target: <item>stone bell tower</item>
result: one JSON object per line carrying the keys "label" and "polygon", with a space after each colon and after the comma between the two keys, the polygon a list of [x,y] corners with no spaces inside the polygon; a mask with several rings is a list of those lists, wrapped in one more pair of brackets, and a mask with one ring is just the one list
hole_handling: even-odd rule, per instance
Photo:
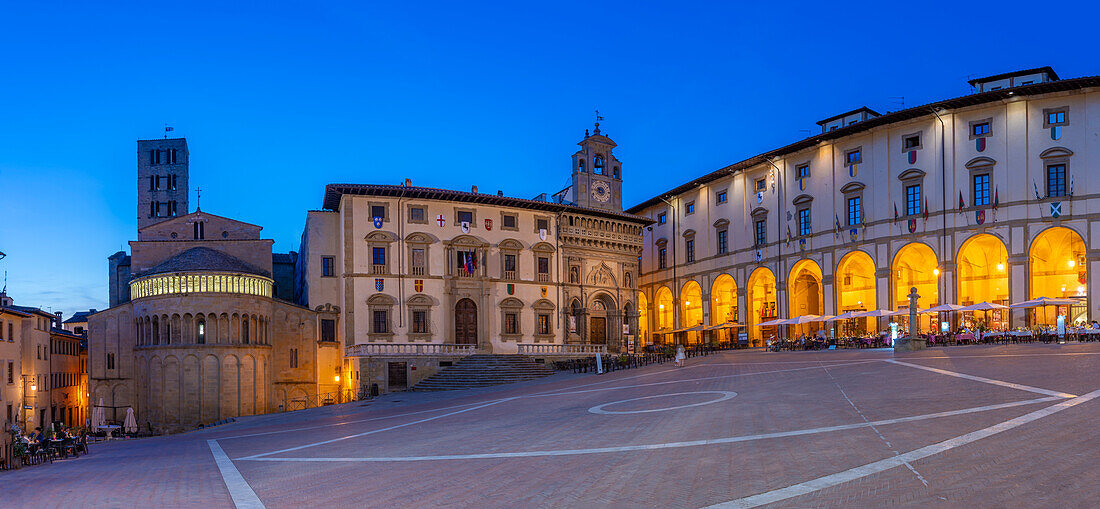
{"label": "stone bell tower", "polygon": [[575,204],[582,207],[622,212],[622,172],[620,163],[615,157],[612,150],[617,146],[611,139],[601,133],[598,120],[603,119],[597,115],[597,121],[591,134],[586,130],[584,139],[577,144],[582,148],[572,156],[572,196]]}

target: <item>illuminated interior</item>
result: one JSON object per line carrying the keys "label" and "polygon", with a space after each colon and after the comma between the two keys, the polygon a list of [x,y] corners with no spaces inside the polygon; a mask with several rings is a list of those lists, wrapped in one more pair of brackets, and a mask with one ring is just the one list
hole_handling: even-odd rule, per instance
{"label": "illuminated interior", "polygon": [[[930,247],[921,243],[910,243],[901,248],[895,256],[892,271],[894,291],[894,310],[909,306],[909,291],[915,287],[918,293],[918,307],[925,309],[939,305],[938,280],[940,274],[937,257]],[[921,321],[918,330],[927,330],[937,315],[918,315]],[[907,322],[907,317],[902,317],[899,321],[903,323]]]}
{"label": "illuminated interior", "polygon": [[649,331],[648,314],[648,301],[644,293],[638,292],[638,346],[645,346]]}
{"label": "illuminated interior", "polygon": [[[712,305],[712,325],[716,325],[731,322],[738,322],[736,284],[732,276],[728,274],[722,274],[715,279],[711,293]],[[736,329],[720,329],[713,332],[715,341],[722,342],[731,340],[737,332]]]}
{"label": "illuminated interior", "polygon": [[203,274],[173,274],[155,275],[136,279],[130,283],[131,299],[137,299],[153,296],[171,294],[204,293],[228,293],[257,295],[267,297],[272,297],[273,280],[261,276],[236,274],[202,273]]}
{"label": "illuminated interior", "polygon": [[[967,240],[960,249],[957,259],[958,304],[966,306],[982,302],[988,302],[1005,305],[1009,304],[1008,254],[1005,245],[997,237],[987,234],[979,234]],[[984,311],[963,313],[963,326],[972,327],[979,321],[985,321],[990,328],[1007,329],[1009,315],[1007,310]]]}
{"label": "illuminated interior", "polygon": [[[788,319],[807,315],[823,315],[822,271],[819,265],[812,260],[804,259],[796,263],[792,269],[788,281],[789,314]],[[824,326],[820,323],[809,323],[791,326],[790,336],[796,338],[803,334],[812,335]]]}
{"label": "illuminated interior", "polygon": [[[877,305],[877,298],[875,268],[874,262],[868,254],[862,251],[853,251],[842,258],[836,271],[837,306],[836,310],[837,314],[854,311],[866,311],[875,309]],[[873,318],[857,318],[834,322],[838,335],[845,337],[858,336],[874,329]]]}
{"label": "illuminated interior", "polygon": [[776,334],[776,327],[768,327],[760,328],[757,324],[774,319],[776,315],[776,280],[774,274],[767,268],[759,267],[750,275],[747,285],[747,299],[749,310],[746,323],[750,325],[750,340],[753,346],[764,346],[765,336],[769,336]]}
{"label": "illuminated interior", "polygon": [[[681,307],[681,327],[691,327],[703,323],[702,296],[701,287],[696,281],[690,281],[683,286],[680,299]],[[696,344],[700,342],[701,335],[701,331],[693,331],[684,333],[685,344]]]}
{"label": "illuminated interior", "polygon": [[[1029,254],[1030,264],[1030,298],[1048,297],[1053,298],[1081,298],[1083,305],[1087,292],[1087,265],[1085,257],[1085,244],[1079,235],[1073,230],[1063,227],[1055,227],[1046,230],[1039,235],[1032,244]],[[1067,325],[1082,320],[1088,321],[1087,306],[1074,306],[1072,311],[1069,306],[1049,306],[1032,309],[1032,324],[1055,325],[1059,315],[1067,316]]]}
{"label": "illuminated interior", "polygon": [[674,307],[672,292],[668,287],[663,286],[656,292],[655,300],[657,304],[657,326],[658,332],[666,333],[673,328],[673,323]]}

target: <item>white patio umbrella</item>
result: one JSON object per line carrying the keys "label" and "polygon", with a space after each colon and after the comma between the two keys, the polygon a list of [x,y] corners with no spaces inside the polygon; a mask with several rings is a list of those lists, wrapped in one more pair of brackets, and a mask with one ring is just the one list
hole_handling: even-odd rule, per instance
{"label": "white patio umbrella", "polygon": [[824,321],[822,315],[803,315],[798,317],[792,318],[785,321],[785,324],[790,325],[797,325]]}
{"label": "white patio umbrella", "polygon": [[848,311],[832,317],[825,320],[830,322],[835,321],[845,320],[847,319],[856,318],[855,314],[859,312],[856,311]]}
{"label": "white patio umbrella", "polygon": [[853,318],[883,317],[887,317],[892,315],[893,311],[877,309],[875,310],[853,313]]}
{"label": "white patio umbrella", "polygon": [[965,307],[960,305],[954,304],[943,304],[929,309],[928,308],[927,312],[950,312],[960,310]]}
{"label": "white patio umbrella", "polygon": [[[908,307],[904,307],[890,314],[889,316],[907,316],[911,313]],[[929,310],[923,309],[917,309],[917,314],[921,314],[929,312]]]}
{"label": "white patio umbrella", "polygon": [[994,303],[984,302],[980,302],[978,303],[960,308],[961,311],[984,311],[1004,309],[1008,309],[1010,307],[1003,305]]}
{"label": "white patio umbrella", "polygon": [[132,407],[128,407],[127,412],[124,423],[124,431],[127,433],[137,433],[137,425],[135,415]]}
{"label": "white patio umbrella", "polygon": [[786,323],[786,319],[780,319],[778,318],[757,324],[757,326],[771,326],[782,325]]}
{"label": "white patio umbrella", "polygon": [[91,427],[94,428],[105,425],[105,418],[103,406],[103,400],[104,399],[100,398],[97,406],[93,409]]}
{"label": "white patio umbrella", "polygon": [[1016,309],[1021,308],[1032,308],[1050,305],[1075,305],[1078,301],[1073,299],[1042,297],[1017,303],[1011,304],[1007,307]]}

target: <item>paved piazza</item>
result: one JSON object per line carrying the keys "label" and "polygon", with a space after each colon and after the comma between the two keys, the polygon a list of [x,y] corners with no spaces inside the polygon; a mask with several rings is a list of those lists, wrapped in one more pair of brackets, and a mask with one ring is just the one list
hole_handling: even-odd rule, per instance
{"label": "paved piazza", "polygon": [[1100,344],[952,347],[902,355],[880,350],[772,353],[734,352],[689,360],[681,370],[668,364],[598,376],[561,374],[536,382],[477,391],[391,394],[370,402],[244,419],[221,427],[169,437],[93,445],[91,456],[1,474],[6,501],[34,507],[143,507],[166,506],[241,507],[428,507],[709,507],[817,507],[889,505],[1099,507],[1100,409]]}

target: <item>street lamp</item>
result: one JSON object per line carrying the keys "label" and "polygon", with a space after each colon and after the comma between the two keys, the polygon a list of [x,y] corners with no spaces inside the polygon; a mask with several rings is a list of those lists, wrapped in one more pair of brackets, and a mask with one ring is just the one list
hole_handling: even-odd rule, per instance
{"label": "street lamp", "polygon": [[28,430],[31,417],[29,410],[33,410],[33,407],[27,404],[27,400],[28,394],[27,395],[28,384],[29,382],[29,389],[32,394],[37,390],[36,378],[32,375],[21,375],[24,387],[22,400],[23,404],[24,420],[24,431]]}

